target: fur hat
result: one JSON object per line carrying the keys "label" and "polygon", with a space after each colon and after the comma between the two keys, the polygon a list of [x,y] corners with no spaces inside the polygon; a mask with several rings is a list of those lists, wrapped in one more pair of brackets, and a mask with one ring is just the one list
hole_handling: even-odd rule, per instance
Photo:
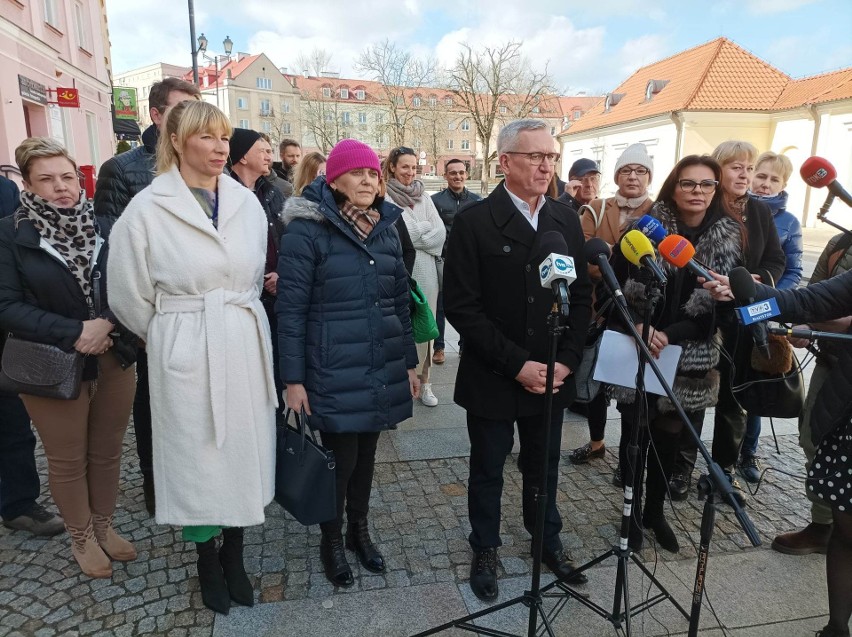
{"label": "fur hat", "polygon": [[378,157],[373,149],[361,142],[353,139],[344,139],[337,143],[329,153],[326,163],[326,181],[330,184],[340,176],[349,171],[360,168],[369,168],[381,173],[381,169]]}
{"label": "fur hat", "polygon": [[649,173],[649,178],[653,174],[653,162],[647,151],[645,145],[641,143],[636,143],[627,147],[616,161],[614,174],[616,178],[620,169],[627,165],[634,164],[642,166],[648,169]]}
{"label": "fur hat", "polygon": [[238,128],[234,128],[230,140],[230,148],[228,164],[231,166],[238,163],[261,137],[259,132],[250,129]]}

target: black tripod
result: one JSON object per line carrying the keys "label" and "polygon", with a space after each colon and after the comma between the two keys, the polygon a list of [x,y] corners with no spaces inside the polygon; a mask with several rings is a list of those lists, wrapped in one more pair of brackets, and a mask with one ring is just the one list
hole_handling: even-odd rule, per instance
{"label": "black tripod", "polygon": [[[638,453],[638,430],[643,408],[635,404],[634,420],[628,452],[629,466],[635,468],[624,476],[625,482],[624,510],[619,544],[604,554],[579,567],[576,572],[582,572],[613,556],[618,558],[616,587],[612,612],[591,602],[564,582],[555,582],[554,585],[609,621],[618,633],[630,636],[630,618],[667,599],[690,621],[689,636],[693,637],[697,634],[708,556],[709,545],[715,521],[714,495],[718,491],[724,501],[731,505],[740,524],[752,544],[758,546],[762,544],[752,523],[734,497],[732,486],[717,463],[713,460],[646,346],[650,319],[650,307],[660,293],[656,287],[651,287],[643,324],[643,335],[638,333],[626,308],[618,302],[613,304],[619,312],[623,323],[635,339],[639,352],[636,400],[638,404],[645,362],[650,366],[708,465],[708,476],[702,483],[706,499],[701,529],[701,539],[691,613],[687,614],[683,608],[662,586],[649,570],[633,554],[627,543],[636,473],[640,481]],[[629,604],[627,566],[631,560],[649,577],[660,593],[631,608]]]}
{"label": "black tripod", "polygon": [[[541,588],[541,561],[543,549],[544,524],[547,500],[547,479],[549,464],[550,437],[556,355],[560,333],[565,329],[560,324],[560,313],[555,303],[548,318],[549,347],[547,365],[545,399],[545,410],[543,419],[544,435],[543,456],[540,460],[541,470],[539,485],[535,492],[536,514],[532,543],[533,567],[530,588],[522,595],[469,615],[451,621],[413,636],[422,637],[438,633],[451,628],[456,628],[479,634],[497,637],[517,637],[513,634],[505,631],[479,626],[473,623],[477,619],[490,615],[512,606],[523,604],[529,608],[529,616],[527,637],[535,637],[540,634],[556,637],[551,623],[567,601],[564,594],[544,594],[557,585],[559,580]],[[543,605],[543,597],[557,597],[561,600],[550,612],[546,612]],[[539,631],[539,619],[542,625]]]}

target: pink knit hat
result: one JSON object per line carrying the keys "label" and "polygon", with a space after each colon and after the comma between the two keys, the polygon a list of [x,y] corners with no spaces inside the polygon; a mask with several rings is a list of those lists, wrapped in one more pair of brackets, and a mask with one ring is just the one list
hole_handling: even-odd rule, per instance
{"label": "pink knit hat", "polygon": [[344,139],[337,143],[329,153],[326,163],[326,181],[330,184],[341,175],[351,170],[362,168],[369,168],[381,173],[381,168],[377,154],[367,145],[354,139]]}

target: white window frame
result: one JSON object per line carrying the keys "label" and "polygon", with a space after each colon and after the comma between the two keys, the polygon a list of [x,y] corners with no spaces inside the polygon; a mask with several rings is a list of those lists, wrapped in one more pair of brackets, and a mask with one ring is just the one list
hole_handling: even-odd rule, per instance
{"label": "white window frame", "polygon": [[237,97],[236,99],[237,105],[237,109],[244,110],[248,108],[248,102],[247,98],[243,97]]}
{"label": "white window frame", "polygon": [[452,139],[448,139],[447,142],[447,150],[453,150],[454,146],[454,140]]}
{"label": "white window frame", "polygon": [[291,113],[292,106],[290,100],[285,100],[281,102],[281,107],[282,113],[287,114]]}
{"label": "white window frame", "polygon": [[469,131],[470,129],[470,122],[468,119],[464,119],[461,123],[461,130],[464,131]]}
{"label": "white window frame", "polygon": [[44,0],[43,4],[44,14],[44,22],[56,29],[60,31],[59,8],[59,4],[58,0]]}
{"label": "white window frame", "polygon": [[358,123],[361,124],[366,124],[367,122],[367,113],[365,112],[359,112],[358,115]]}
{"label": "white window frame", "polygon": [[351,122],[351,117],[350,112],[347,111],[342,113],[342,123],[345,125],[349,125]]}
{"label": "white window frame", "polygon": [[331,88],[329,87],[322,87],[322,97],[327,99],[332,97],[331,96]]}
{"label": "white window frame", "polygon": [[415,107],[420,107],[421,105],[421,99],[419,96],[415,96],[412,100],[412,105]]}
{"label": "white window frame", "polygon": [[340,88],[340,98],[343,99],[349,99],[349,89],[347,88]]}
{"label": "white window frame", "polygon": [[362,89],[357,89],[355,92],[355,96],[357,100],[359,100],[363,101],[365,98],[365,91]]}
{"label": "white window frame", "polygon": [[260,107],[259,109],[262,116],[267,116],[271,115],[272,111],[271,102],[269,99],[260,99]]}
{"label": "white window frame", "polygon": [[256,79],[256,88],[266,90],[272,90],[272,82],[271,78],[269,78],[258,76]]}
{"label": "white window frame", "polygon": [[470,140],[461,140],[461,150],[470,150]]}
{"label": "white window frame", "polygon": [[250,121],[247,119],[240,119],[239,122],[239,127],[242,128],[246,129],[250,128]]}
{"label": "white window frame", "polygon": [[446,96],[444,100],[445,105],[450,107],[453,106],[453,98],[450,96]]}
{"label": "white window frame", "polygon": [[281,130],[282,134],[287,134],[287,135],[291,134],[291,124],[288,122],[283,122],[282,124],[282,128]]}
{"label": "white window frame", "polygon": [[79,47],[88,52],[92,52],[92,40],[90,36],[89,24],[87,20],[88,16],[83,3],[78,0],[74,3],[76,33]]}

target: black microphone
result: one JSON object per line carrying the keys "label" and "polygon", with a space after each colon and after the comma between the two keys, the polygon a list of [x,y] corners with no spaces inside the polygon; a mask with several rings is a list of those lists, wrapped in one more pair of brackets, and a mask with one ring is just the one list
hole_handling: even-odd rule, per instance
{"label": "black microphone", "polygon": [[588,262],[599,267],[601,273],[604,281],[607,287],[612,294],[614,298],[622,307],[627,308],[627,302],[624,296],[614,273],[609,262],[611,250],[608,244],[603,240],[597,237],[594,237],[585,242],[584,253]]}
{"label": "black microphone", "polygon": [[[732,294],[740,306],[746,306],[755,303],[756,291],[755,282],[750,272],[745,267],[736,267],[729,273],[729,281]],[[768,339],[768,327],[765,322],[754,322],[749,327],[754,343],[758,350],[766,359],[770,358]]]}
{"label": "black microphone", "polygon": [[552,289],[559,303],[562,316],[567,317],[570,309],[569,300],[570,296],[568,288],[576,278],[576,273],[573,258],[567,255],[568,249],[567,245],[562,234],[556,231],[548,231],[543,233],[540,243],[540,252],[544,254],[543,259],[538,267],[541,287]]}

